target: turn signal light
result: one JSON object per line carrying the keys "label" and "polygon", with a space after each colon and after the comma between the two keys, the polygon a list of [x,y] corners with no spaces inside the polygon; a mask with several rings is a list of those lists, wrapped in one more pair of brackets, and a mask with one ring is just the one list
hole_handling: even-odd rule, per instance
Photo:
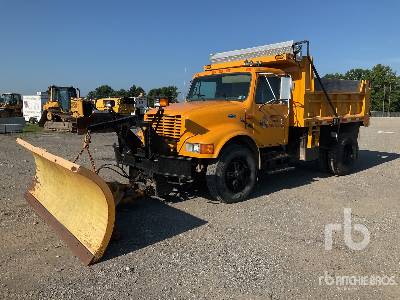
{"label": "turn signal light", "polygon": [[159,101],[159,103],[161,107],[165,107],[169,105],[169,100],[166,98],[161,98]]}
{"label": "turn signal light", "polygon": [[214,145],[212,144],[206,144],[190,143],[186,143],[186,151],[191,152],[203,154],[213,154],[214,152]]}
{"label": "turn signal light", "polygon": [[200,144],[200,153],[203,154],[213,154],[214,152],[214,145],[212,144]]}

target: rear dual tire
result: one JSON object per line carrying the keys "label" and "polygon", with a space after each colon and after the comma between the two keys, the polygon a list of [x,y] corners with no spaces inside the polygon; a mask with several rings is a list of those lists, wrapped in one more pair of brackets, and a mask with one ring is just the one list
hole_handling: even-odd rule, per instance
{"label": "rear dual tire", "polygon": [[345,136],[340,138],[337,144],[334,145],[332,149],[328,153],[328,162],[330,171],[335,175],[340,176],[347,175],[353,172],[358,156],[359,149],[357,140],[350,136]]}
{"label": "rear dual tire", "polygon": [[357,138],[351,135],[343,134],[339,139],[337,143],[333,145],[330,149],[320,149],[319,166],[320,170],[324,172],[329,172],[337,176],[347,175],[353,172],[355,167],[356,162],[358,158],[359,147],[358,146]]}

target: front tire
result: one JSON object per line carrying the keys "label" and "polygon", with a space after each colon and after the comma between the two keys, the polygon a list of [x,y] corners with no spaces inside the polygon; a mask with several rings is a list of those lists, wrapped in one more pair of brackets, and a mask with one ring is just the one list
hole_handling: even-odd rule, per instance
{"label": "front tire", "polygon": [[212,197],[219,201],[227,203],[233,203],[242,201],[248,198],[254,187],[256,182],[257,169],[256,166],[256,160],[251,150],[244,146],[238,145],[230,145],[224,149],[218,158],[207,166],[206,177],[207,186]]}

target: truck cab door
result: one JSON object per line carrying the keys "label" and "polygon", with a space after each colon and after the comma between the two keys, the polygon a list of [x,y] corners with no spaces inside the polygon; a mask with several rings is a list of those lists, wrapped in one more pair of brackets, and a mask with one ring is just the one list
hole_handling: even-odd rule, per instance
{"label": "truck cab door", "polygon": [[253,128],[253,133],[260,147],[266,147],[282,145],[286,145],[288,142],[289,104],[291,96],[292,79],[289,77],[279,76],[272,74],[259,74],[257,78],[256,88],[254,100],[255,104]]}

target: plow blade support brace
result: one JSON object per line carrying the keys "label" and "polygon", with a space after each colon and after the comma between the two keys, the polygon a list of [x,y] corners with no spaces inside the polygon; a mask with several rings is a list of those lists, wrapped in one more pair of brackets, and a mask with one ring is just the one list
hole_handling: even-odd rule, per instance
{"label": "plow blade support brace", "polygon": [[52,154],[43,149],[34,146],[21,139],[17,139],[17,143],[32,152],[36,166],[36,174],[32,184],[25,195],[26,200],[45,221],[51,226],[70,248],[73,253],[82,260],[84,264],[88,265],[97,261],[102,257],[111,237],[115,220],[115,205],[113,196],[106,182],[93,172],[79,165]]}

